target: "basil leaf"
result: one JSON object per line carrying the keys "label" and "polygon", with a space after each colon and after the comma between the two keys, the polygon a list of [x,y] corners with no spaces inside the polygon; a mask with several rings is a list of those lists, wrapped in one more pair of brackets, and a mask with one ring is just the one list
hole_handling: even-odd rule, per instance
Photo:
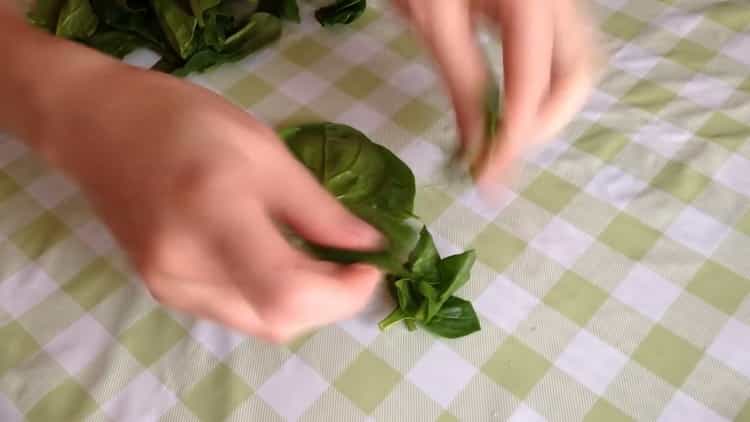
{"label": "basil leaf", "polygon": [[101,32],[96,34],[87,41],[88,45],[102,52],[118,58],[122,58],[137,48],[149,46],[149,43],[136,34],[119,31]]}
{"label": "basil leaf", "polygon": [[439,276],[437,267],[440,260],[439,255],[432,238],[426,227],[423,227],[420,233],[418,241],[414,249],[410,255],[408,269],[417,276],[436,281]]}
{"label": "basil leaf", "polygon": [[194,53],[196,45],[195,40],[196,31],[198,20],[194,17],[185,12],[179,4],[174,0],[152,0],[153,7],[163,32],[172,48],[182,59],[187,59]]}
{"label": "basil leaf", "polygon": [[56,31],[57,36],[65,38],[82,40],[92,36],[96,31],[99,21],[89,1],[90,0],[68,0],[60,11]]}
{"label": "basil leaf", "polygon": [[28,14],[27,18],[33,25],[47,30],[51,32],[55,32],[60,12],[65,3],[65,0],[36,0],[33,7]]}
{"label": "basil leaf", "polygon": [[221,3],[221,0],[190,0],[190,7],[194,15],[197,19],[198,23],[201,27],[205,25],[203,17],[205,12],[209,9],[215,7]]}
{"label": "basil leaf", "polygon": [[366,0],[337,0],[334,4],[318,9],[315,13],[315,17],[322,26],[331,26],[339,24],[350,24],[362,15],[366,8]]}
{"label": "basil leaf", "polygon": [[135,11],[123,8],[110,0],[90,0],[93,8],[100,20],[107,26],[120,31],[133,33],[138,35],[152,44],[152,48],[160,53],[166,49],[166,44],[158,22],[153,15],[152,9],[139,9]]}
{"label": "basil leaf", "polygon": [[452,295],[444,304],[430,322],[426,323],[422,323],[422,327],[428,331],[439,336],[447,338],[459,338],[480,330],[481,328],[478,318],[470,302]]}
{"label": "basil leaf", "polygon": [[384,331],[391,327],[399,322],[404,321],[408,318],[406,314],[399,308],[397,306],[391,313],[378,323],[378,326],[380,330]]}
{"label": "basil leaf", "polygon": [[438,266],[438,270],[440,278],[440,282],[437,288],[440,295],[440,299],[443,303],[469,280],[471,270],[476,258],[476,254],[472,249],[461,254],[450,256],[441,260]]}

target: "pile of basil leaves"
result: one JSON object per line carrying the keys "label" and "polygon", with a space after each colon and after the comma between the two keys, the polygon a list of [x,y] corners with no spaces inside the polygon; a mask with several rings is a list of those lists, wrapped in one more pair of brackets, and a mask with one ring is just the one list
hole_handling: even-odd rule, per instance
{"label": "pile of basil leaves", "polygon": [[[376,253],[333,249],[307,243],[297,238],[289,239],[322,259],[344,263],[364,262],[376,265],[386,272],[390,290],[397,306],[379,325],[382,331],[402,321],[410,332],[419,326],[436,335],[448,338],[461,337],[480,330],[479,321],[471,303],[454,295],[469,279],[475,256],[473,250],[441,259],[429,233],[414,214],[415,178],[407,165],[387,149],[373,142],[356,129],[336,123],[314,123],[282,130],[280,134],[293,154],[311,171],[322,185],[351,211],[381,231],[387,240],[387,248]],[[38,0],[29,17],[31,22],[59,36],[81,42],[110,55],[121,58],[138,48],[149,48],[162,56],[153,68],[182,77],[194,72],[201,72],[221,64],[239,60],[278,39],[281,34],[282,20],[300,22],[297,0]],[[329,6],[316,10],[315,17],[323,25],[349,24],[361,16],[366,7],[366,0],[338,0]]]}
{"label": "pile of basil leaves", "polygon": [[[282,20],[300,22],[300,14],[297,0],[37,0],[28,17],[32,23],[62,37],[78,41],[110,55],[121,58],[138,48],[148,48],[159,54],[162,59],[154,66],[155,70],[172,73],[178,76],[185,76],[193,72],[200,72],[224,63],[237,61],[279,39],[282,29]],[[366,0],[340,0],[315,12],[316,19],[324,26],[352,23],[366,10]]]}

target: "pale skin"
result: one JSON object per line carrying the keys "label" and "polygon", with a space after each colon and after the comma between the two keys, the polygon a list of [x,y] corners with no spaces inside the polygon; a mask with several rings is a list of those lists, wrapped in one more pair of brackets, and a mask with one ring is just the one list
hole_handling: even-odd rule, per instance
{"label": "pale skin", "polygon": [[[283,343],[309,330],[355,315],[368,303],[383,274],[367,265],[342,266],[318,261],[288,245],[279,228],[283,226],[316,243],[340,248],[375,250],[383,243],[378,232],[352,215],[322,189],[309,173],[289,154],[271,129],[208,90],[170,76],[134,68],[79,45],[52,37],[26,25],[12,0],[0,0],[0,49],[5,57],[0,72],[0,128],[17,136],[54,167],[76,182],[131,260],[152,295],[165,306],[219,323],[269,342]],[[464,151],[471,152],[481,141],[483,89],[486,77],[484,63],[473,35],[477,16],[488,18],[502,36],[505,80],[504,117],[496,145],[477,172],[479,186],[490,192],[528,145],[549,139],[565,125],[586,100],[594,75],[593,42],[584,16],[572,0],[545,1],[541,0],[398,0],[397,4],[432,54],[454,106]]]}

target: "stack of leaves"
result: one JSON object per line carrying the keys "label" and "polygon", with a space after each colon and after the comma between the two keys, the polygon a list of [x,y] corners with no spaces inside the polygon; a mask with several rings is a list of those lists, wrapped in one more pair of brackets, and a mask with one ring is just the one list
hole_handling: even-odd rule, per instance
{"label": "stack of leaves", "polygon": [[414,227],[419,220],[413,213],[415,190],[415,178],[408,166],[387,149],[373,142],[360,132],[348,126],[332,123],[316,123],[281,130],[281,136],[291,151],[314,175],[323,186],[351,211],[381,231],[388,241],[387,249],[376,252],[365,252],[334,249],[304,243],[304,248],[324,259],[342,263],[366,262],[376,265],[386,271],[392,294],[398,307],[378,325],[384,330],[402,320],[410,331],[419,326],[439,336],[450,338],[461,337],[480,330],[480,324],[472,306],[469,302],[454,296],[455,292],[469,281],[471,268],[475,260],[475,253],[471,251],[441,259],[427,229],[423,226],[419,235]]}
{"label": "stack of leaves", "polygon": [[[138,48],[148,48],[160,55],[162,59],[153,66],[155,70],[172,73],[178,76],[185,76],[193,72],[201,72],[218,65],[239,60],[277,40],[281,36],[282,20],[300,22],[300,15],[297,0],[38,0],[29,15],[30,22],[59,36],[81,42],[110,55],[121,58]],[[366,0],[338,0],[333,4],[316,11],[315,16],[322,25],[348,24],[358,18],[366,9]]]}

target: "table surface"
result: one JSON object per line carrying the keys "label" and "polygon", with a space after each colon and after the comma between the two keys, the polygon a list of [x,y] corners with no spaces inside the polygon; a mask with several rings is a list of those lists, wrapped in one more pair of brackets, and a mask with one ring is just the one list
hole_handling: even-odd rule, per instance
{"label": "table surface", "polygon": [[63,421],[397,421],[401,420],[476,421],[750,421],[750,50],[750,7],[746,1],[672,0],[599,0],[592,9],[602,29],[610,66],[585,109],[555,142],[527,156],[518,181],[508,188],[502,206],[485,207],[474,191],[442,181],[440,172],[455,137],[450,109],[431,66],[410,34],[381,0],[351,28],[324,31],[311,21],[290,28],[280,44],[242,62],[193,78],[271,124],[322,119],[349,123],[396,152],[414,171],[418,180],[417,212],[428,224],[444,254],[475,247],[479,256],[471,282],[458,294],[473,300],[484,330],[464,339],[445,341],[399,328],[380,334],[375,325],[392,304],[379,298],[361,317],[323,329],[286,347],[271,347],[211,324],[164,310],[149,297],[75,187],[44,166],[16,141],[0,140],[0,421]]}

